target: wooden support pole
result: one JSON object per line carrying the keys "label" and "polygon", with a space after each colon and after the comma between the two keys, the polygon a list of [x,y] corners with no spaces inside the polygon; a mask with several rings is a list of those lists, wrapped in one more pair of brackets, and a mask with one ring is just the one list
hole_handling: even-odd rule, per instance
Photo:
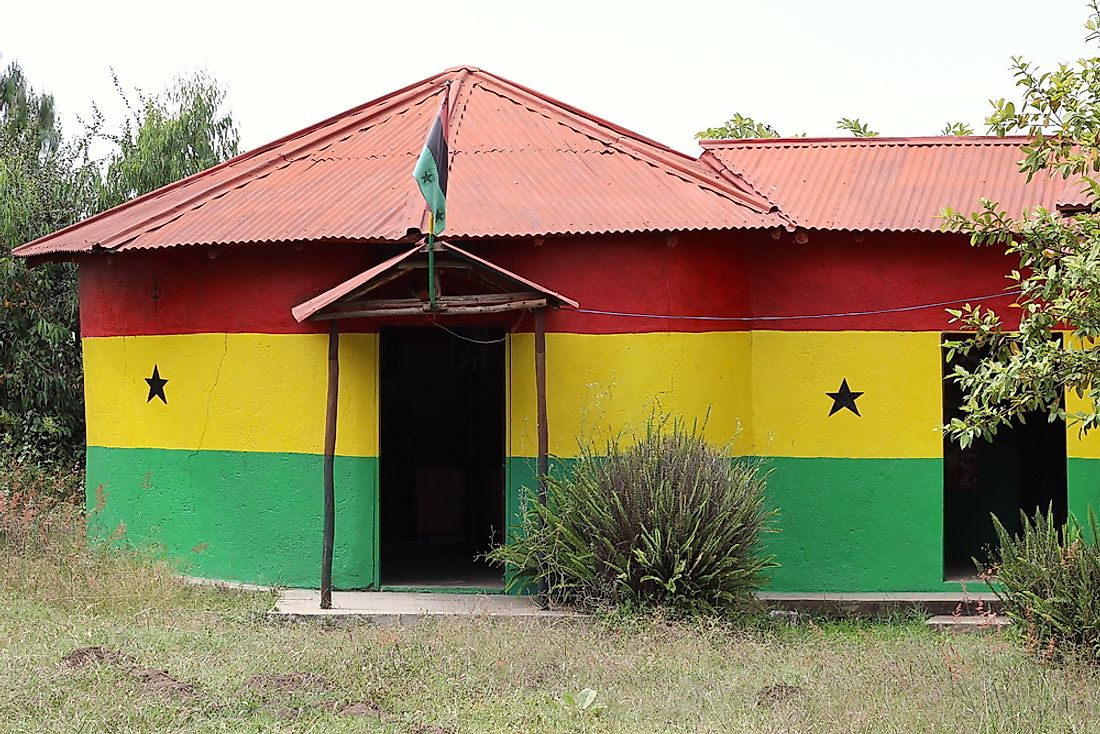
{"label": "wooden support pole", "polygon": [[324,504],[320,602],[321,609],[330,609],[332,604],[332,570],[334,539],[334,469],[336,441],[339,371],[339,330],[338,321],[334,320],[330,322],[328,358],[328,376],[324,457]]}
{"label": "wooden support pole", "polygon": [[537,463],[539,490],[539,499],[542,504],[546,504],[546,485],[545,478],[548,473],[548,433],[547,418],[545,309],[534,310],[535,369],[537,410],[537,445],[538,456]]}
{"label": "wooden support pole", "polygon": [[[546,351],[545,328],[545,309],[536,309],[534,313],[534,338],[537,420],[537,474],[539,502],[545,506],[547,502],[547,492],[546,477],[548,473],[548,436],[546,386]],[[548,607],[548,590],[546,582],[542,581],[539,585],[538,595],[542,608]]]}

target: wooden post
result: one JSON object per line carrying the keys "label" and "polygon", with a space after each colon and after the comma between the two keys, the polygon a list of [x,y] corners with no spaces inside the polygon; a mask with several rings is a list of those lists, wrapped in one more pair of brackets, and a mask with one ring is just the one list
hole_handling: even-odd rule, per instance
{"label": "wooden post", "polygon": [[536,309],[534,313],[535,367],[537,406],[537,449],[538,453],[537,464],[539,488],[539,499],[542,504],[546,504],[546,488],[545,477],[548,472],[548,437],[547,414],[546,385],[546,350],[545,327],[545,309]]}
{"label": "wooden post", "polygon": [[[534,340],[537,416],[537,463],[539,502],[545,506],[547,501],[546,475],[548,474],[548,442],[546,380],[545,309],[534,310]],[[548,605],[548,590],[545,580],[539,583],[538,596],[540,604],[545,609]]]}
{"label": "wooden post", "polygon": [[330,609],[332,604],[332,569],[334,538],[334,466],[336,441],[339,371],[339,329],[337,319],[330,322],[328,358],[328,377],[324,458],[324,502],[320,605],[321,609]]}

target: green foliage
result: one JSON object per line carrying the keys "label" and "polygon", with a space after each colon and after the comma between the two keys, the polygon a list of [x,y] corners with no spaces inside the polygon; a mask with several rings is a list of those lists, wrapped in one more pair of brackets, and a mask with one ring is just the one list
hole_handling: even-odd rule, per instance
{"label": "green foliage", "polygon": [[774,138],[779,137],[779,133],[770,125],[758,121],[735,112],[734,116],[719,126],[708,128],[695,134],[696,139],[739,139],[762,138]]}
{"label": "green foliage", "polygon": [[974,134],[974,128],[967,124],[962,122],[948,122],[942,130],[941,129],[940,135],[949,136],[969,136]]}
{"label": "green foliage", "polygon": [[[999,428],[1019,420],[1029,411],[1043,411],[1052,419],[1064,418],[1085,434],[1100,423],[1100,353],[1094,348],[1100,335],[1100,220],[1094,204],[1072,216],[1038,208],[1020,215],[1003,211],[996,203],[982,199],[979,212],[970,215],[944,210],[945,229],[968,233],[973,244],[1001,246],[1019,261],[1018,268],[1008,274],[1010,292],[1015,292],[1021,321],[1017,330],[1007,332],[999,315],[989,308],[970,304],[949,311],[952,322],[973,333],[973,338],[948,343],[949,349],[965,354],[976,348],[986,354],[972,370],[956,365],[952,375],[964,392],[962,415],[945,427],[948,435],[965,447],[979,437],[990,439]],[[988,121],[992,130],[1000,134],[1020,130],[1029,135],[1019,170],[1029,178],[1042,169],[1079,181],[1085,199],[1096,203],[1100,188],[1093,174],[1100,169],[1100,58],[1081,59],[1075,68],[1063,65],[1053,72],[1040,72],[1019,58],[1013,60],[1023,97],[1019,105],[999,99]],[[1088,26],[1090,42],[1099,42],[1100,11],[1094,2]],[[1067,390],[1084,399],[1074,411],[1066,410],[1064,399]]]}
{"label": "green foliage", "polygon": [[1079,523],[1072,519],[1060,528],[1055,524],[1052,511],[1045,511],[1037,510],[1033,518],[1021,513],[1022,532],[1018,535],[1009,534],[994,514],[999,547],[991,552],[991,565],[984,575],[1003,604],[1005,613],[1013,619],[1025,636],[1030,650],[1046,657],[1081,653],[1100,662],[1100,548],[1096,516],[1089,511],[1090,539],[1083,531]]}
{"label": "green foliage", "polygon": [[765,579],[765,572],[776,565],[772,558],[760,555],[760,533],[767,530],[772,513],[764,509],[764,477],[756,461],[730,459],[726,452],[707,444],[696,427],[668,421],[651,424],[645,436],[627,448],[617,439],[608,442],[601,454],[586,446],[568,476],[548,476],[546,506],[529,497],[520,537],[491,551],[490,559],[512,567],[511,589],[545,585],[551,600],[595,608],[625,603],[686,614],[725,612],[742,610]]}
{"label": "green foliage", "polygon": [[68,264],[48,264],[32,269],[10,253],[13,247],[64,227],[90,212],[95,172],[83,162],[81,147],[65,142],[54,118],[52,99],[28,87],[19,66],[12,64],[0,74],[0,148],[0,452],[28,460],[44,460],[71,463],[78,460],[84,438],[75,266]]}
{"label": "green foliage", "polygon": [[[66,140],[55,118],[53,99],[30,88],[19,66],[12,63],[0,75],[0,453],[24,461],[72,465],[83,460],[84,415],[75,265],[51,262],[28,268],[25,260],[11,256],[12,248],[67,226],[83,218],[218,163],[238,152],[238,134],[230,116],[220,110],[225,93],[205,74],[182,80],[161,98],[141,96],[141,105],[117,134],[104,134],[98,112],[88,133],[76,139]],[[92,139],[104,138],[114,145],[102,169],[87,155]]]}
{"label": "green foliage", "polygon": [[115,145],[115,152],[109,156],[100,190],[99,209],[106,209],[225,161],[239,152],[239,133],[230,114],[223,109],[225,93],[207,74],[200,73],[180,80],[162,96],[149,96],[139,92],[137,110],[131,104],[116,76],[114,85],[132,113],[118,132],[111,134],[97,133]]}
{"label": "green foliage", "polygon": [[849,132],[855,137],[879,137],[879,132],[871,130],[868,125],[864,123],[857,118],[841,118],[837,123],[837,129]]}

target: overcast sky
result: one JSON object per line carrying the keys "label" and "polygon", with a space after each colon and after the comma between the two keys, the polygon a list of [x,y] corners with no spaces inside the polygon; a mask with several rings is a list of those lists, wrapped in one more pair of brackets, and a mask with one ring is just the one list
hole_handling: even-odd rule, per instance
{"label": "overcast sky", "polygon": [[87,112],[94,100],[115,121],[122,112],[108,72],[113,66],[124,85],[156,92],[181,73],[203,68],[223,83],[245,147],[252,148],[454,65],[473,64],[538,90],[694,155],[693,133],[739,112],[769,122],[784,134],[833,135],[840,116],[859,117],[885,135],[936,135],[947,120],[968,122],[981,133],[990,98],[1015,96],[1009,58],[1017,53],[1046,66],[1096,52],[1084,44],[1086,3],[1072,0],[974,2],[806,0],[619,2],[562,0],[534,3],[511,0],[280,3],[192,0],[176,3],[110,1],[62,3],[48,2],[6,3],[0,17],[0,62],[19,61],[34,86],[54,94],[69,132],[75,132],[75,114]]}

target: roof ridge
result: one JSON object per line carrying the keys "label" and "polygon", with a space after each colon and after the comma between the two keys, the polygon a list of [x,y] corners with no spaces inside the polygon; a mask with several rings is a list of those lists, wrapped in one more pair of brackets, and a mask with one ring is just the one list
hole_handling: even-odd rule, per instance
{"label": "roof ridge", "polygon": [[[724,180],[720,175],[710,178],[699,168],[699,160],[639,134],[524,86],[488,72],[481,71],[480,75],[510,89],[513,94],[517,93],[551,108],[558,107],[573,124],[568,126],[580,133],[600,142],[601,138],[595,135],[601,126],[616,134],[605,143],[616,147],[622,152],[644,162],[661,164],[673,170],[680,178],[704,184],[740,204],[765,215],[779,208],[766,197],[753,195]],[[485,91],[507,98],[507,96],[482,84]],[[531,109],[549,119],[554,119],[539,110]]]}

